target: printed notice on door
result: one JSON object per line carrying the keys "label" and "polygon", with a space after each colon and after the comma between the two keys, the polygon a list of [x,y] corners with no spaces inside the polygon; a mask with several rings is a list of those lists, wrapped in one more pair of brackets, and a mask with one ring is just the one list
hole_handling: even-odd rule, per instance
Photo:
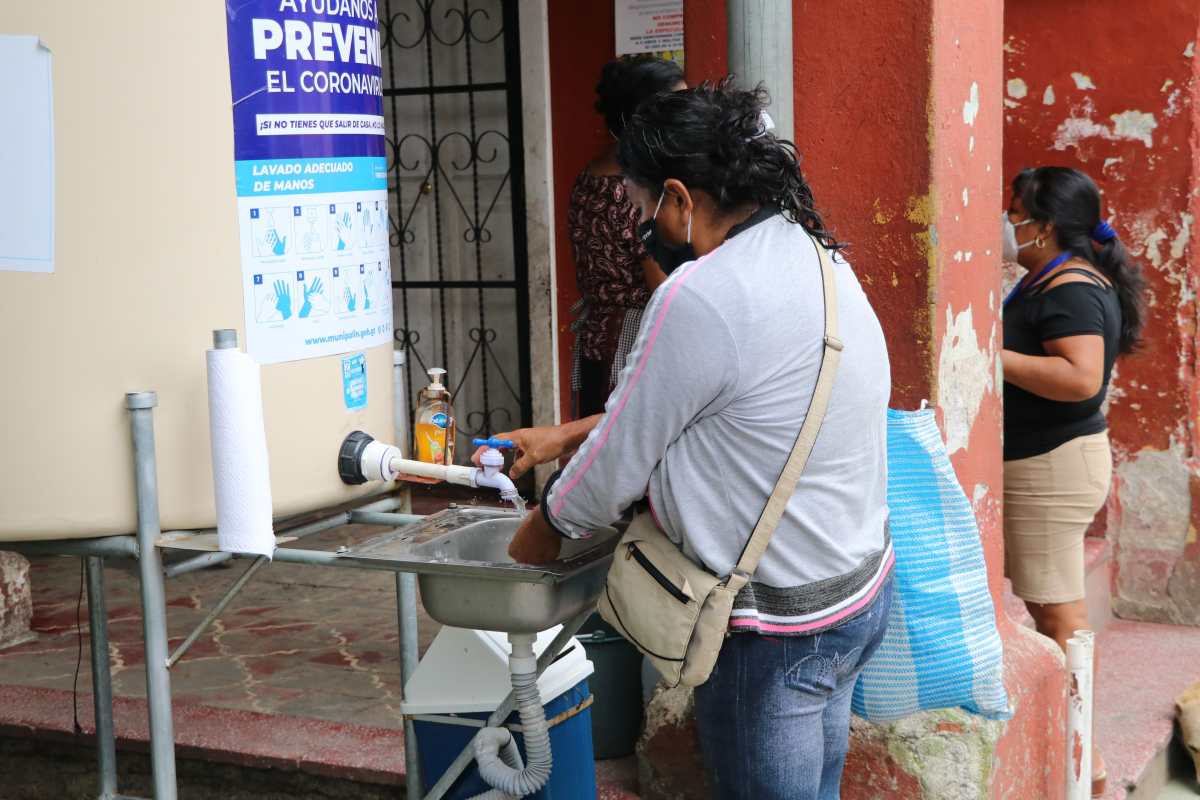
{"label": "printed notice on door", "polygon": [[382,104],[381,54],[376,0],[252,0],[226,4],[234,121],[235,161],[248,353],[260,363],[266,364],[346,353],[392,341],[392,319],[385,144]]}
{"label": "printed notice on door", "polygon": [[678,62],[682,67],[684,47],[684,0],[615,0],[616,52],[618,56],[624,55],[649,53]]}

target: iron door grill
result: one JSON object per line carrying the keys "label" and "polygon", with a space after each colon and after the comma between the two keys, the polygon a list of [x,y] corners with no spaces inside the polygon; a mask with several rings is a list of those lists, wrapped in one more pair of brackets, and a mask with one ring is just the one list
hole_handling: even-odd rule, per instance
{"label": "iron door grill", "polygon": [[528,266],[526,245],[517,4],[515,0],[379,0],[385,112],[388,124],[389,213],[396,341],[407,353],[408,405],[411,423],[417,392],[427,383],[424,370],[435,365],[447,368],[459,429],[459,461],[471,451],[469,439],[532,424]]}

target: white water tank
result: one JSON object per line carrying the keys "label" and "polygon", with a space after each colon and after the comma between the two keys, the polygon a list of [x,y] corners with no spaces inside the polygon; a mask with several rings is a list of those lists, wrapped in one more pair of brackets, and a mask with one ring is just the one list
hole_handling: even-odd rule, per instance
{"label": "white water tank", "polygon": [[[227,23],[227,13],[278,15],[282,3],[37,1],[0,4],[0,101],[21,105],[0,110],[3,128],[52,129],[52,271],[21,271],[3,247],[22,232],[0,228],[0,347],[4,372],[0,414],[0,541],[87,537],[128,532],[136,527],[131,439],[124,393],[153,389],[160,399],[155,415],[161,517],[164,529],[214,526],[205,361],[214,328],[237,328],[240,345],[261,361],[274,510],[278,517],[338,503],[384,487],[345,487],[337,475],[337,451],[344,436],[357,428],[384,438],[393,430],[392,323],[386,235],[347,234],[363,215],[361,197],[383,198],[383,212],[367,203],[377,222],[387,219],[386,192],[305,199],[243,196],[235,186],[235,136],[230,64],[233,39],[249,30],[247,20]],[[299,19],[311,34],[327,22],[336,62],[339,41],[360,73],[376,73],[378,42],[369,37],[374,3],[354,2],[361,18],[328,16],[321,22]],[[30,78],[46,81],[53,119],[28,126]],[[259,208],[275,212],[280,252],[255,253]],[[11,152],[21,133],[0,134],[0,176],[37,158]],[[345,339],[306,357],[288,349],[311,332],[311,341]],[[288,67],[318,72],[339,69],[309,53]],[[286,316],[273,295],[261,300],[262,271],[267,291],[290,296]],[[310,208],[321,214],[307,239],[301,226],[312,222]],[[25,192],[0,178],[2,193]],[[322,294],[312,275],[328,276]],[[371,291],[375,307],[362,308]]]}

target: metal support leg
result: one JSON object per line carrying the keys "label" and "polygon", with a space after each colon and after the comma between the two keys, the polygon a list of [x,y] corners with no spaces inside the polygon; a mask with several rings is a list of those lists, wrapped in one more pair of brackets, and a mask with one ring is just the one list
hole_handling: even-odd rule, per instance
{"label": "metal support leg", "polygon": [[154,391],[126,394],[126,405],[130,412],[133,436],[137,499],[137,530],[150,733],[150,745],[155,800],[176,800],[177,795],[170,679],[167,664],[167,641],[164,579],[160,553],[156,546],[161,530],[158,504],[153,409],[158,403]]}
{"label": "metal support leg", "polygon": [[169,579],[230,561],[235,556],[231,552],[215,552],[213,553],[203,553],[172,565],[164,568],[164,576]]}
{"label": "metal support leg", "polygon": [[90,648],[94,706],[95,732],[98,757],[99,785],[99,797],[103,800],[116,796],[117,788],[116,758],[111,677],[109,655],[106,605],[103,570],[104,558],[96,556],[85,557],[86,580],[89,614]]}
{"label": "metal support leg", "polygon": [[[415,672],[419,661],[419,648],[417,602],[417,577],[414,573],[396,572],[396,585],[401,675],[402,687],[406,687],[409,680]],[[410,718],[404,721],[405,768],[406,799],[411,800],[421,800],[423,784],[420,773],[420,763],[414,723]]]}
{"label": "metal support leg", "polygon": [[[594,607],[584,611],[564,624],[555,638],[537,659],[537,673],[539,677],[549,666],[591,615],[594,611]],[[473,741],[464,748],[423,800],[441,800],[474,759]],[[516,708],[515,691],[510,691],[501,705],[488,718],[486,727],[500,726]]]}
{"label": "metal support leg", "polygon": [[173,667],[178,661],[220,615],[232,600],[260,568],[270,562],[266,556],[258,556],[253,562],[225,593],[218,601],[209,613],[167,659],[167,668]]}

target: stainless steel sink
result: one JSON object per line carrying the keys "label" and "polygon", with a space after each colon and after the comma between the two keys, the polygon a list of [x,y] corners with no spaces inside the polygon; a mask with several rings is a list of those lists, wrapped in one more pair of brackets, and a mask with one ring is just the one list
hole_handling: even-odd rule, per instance
{"label": "stainless steel sink", "polygon": [[565,540],[559,560],[543,565],[517,565],[506,552],[523,516],[515,512],[480,508],[452,508],[430,516],[423,521],[375,538],[342,554],[343,558],[387,562],[396,567],[418,573],[422,604],[433,619],[450,626],[517,633],[532,633],[546,630],[570,618],[594,604],[603,585],[618,538],[617,530],[607,527],[585,540]]}

